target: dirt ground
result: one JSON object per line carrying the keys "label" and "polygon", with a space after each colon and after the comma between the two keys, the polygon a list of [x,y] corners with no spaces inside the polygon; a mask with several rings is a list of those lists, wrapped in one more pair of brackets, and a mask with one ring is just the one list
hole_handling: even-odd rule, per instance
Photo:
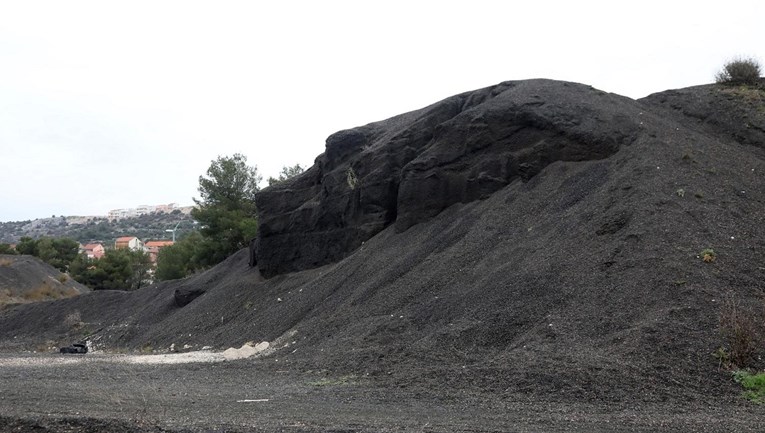
{"label": "dirt ground", "polygon": [[649,432],[657,431],[690,432],[760,432],[765,430],[765,416],[760,407],[734,402],[722,405],[718,402],[624,404],[535,401],[521,398],[503,398],[480,392],[456,389],[431,389],[426,392],[390,384],[380,377],[335,376],[324,371],[281,369],[273,362],[262,360],[168,364],[127,363],[125,355],[98,355],[70,356],[47,354],[5,355],[0,355],[2,391],[0,395],[0,431],[83,432],[107,431],[124,432],[172,431],[217,432],[275,431],[296,432]]}

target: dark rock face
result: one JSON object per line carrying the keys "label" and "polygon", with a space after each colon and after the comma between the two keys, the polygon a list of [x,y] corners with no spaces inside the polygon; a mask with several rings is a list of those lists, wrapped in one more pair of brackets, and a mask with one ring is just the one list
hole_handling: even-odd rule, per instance
{"label": "dark rock face", "polygon": [[250,240],[248,247],[249,255],[249,267],[253,267],[257,266],[257,248],[258,242],[257,238],[253,238],[255,239]]}
{"label": "dark rock face", "polygon": [[179,307],[183,307],[189,304],[195,299],[205,293],[205,291],[201,289],[185,288],[175,289],[174,296],[175,303]]}
{"label": "dark rock face", "polygon": [[611,156],[622,146],[632,143],[641,131],[641,106],[628,98],[602,92],[585,85],[547,80],[531,80],[505,83],[451,97],[423,109],[334,134],[327,139],[325,152],[316,159],[314,166],[298,177],[260,192],[256,198],[260,220],[257,263],[262,274],[267,277],[282,273],[312,268],[339,260],[392,223],[399,232],[431,218],[453,204],[483,199],[512,182],[527,181],[553,162],[594,160]]}

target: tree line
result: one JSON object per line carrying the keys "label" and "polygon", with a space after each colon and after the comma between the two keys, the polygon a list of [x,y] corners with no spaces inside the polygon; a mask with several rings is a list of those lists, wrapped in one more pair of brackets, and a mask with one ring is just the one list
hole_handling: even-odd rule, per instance
{"label": "tree line", "polygon": [[[124,249],[107,249],[103,258],[93,259],[79,253],[79,243],[73,239],[44,237],[37,239],[23,237],[13,250],[8,244],[0,244],[0,254],[29,254],[40,258],[63,272],[68,272],[73,279],[94,289],[135,290],[154,280],[166,280],[182,278],[200,270],[216,265],[235,252],[244,247],[257,235],[258,226],[257,211],[254,198],[262,179],[255,166],[248,166],[246,156],[237,153],[232,156],[220,156],[212,162],[205,174],[199,177],[199,199],[193,199],[196,205],[190,214],[199,228],[188,233],[173,245],[164,247],[159,251],[156,267],[152,275],[152,264],[147,252]],[[269,187],[304,172],[303,168],[298,164],[291,167],[284,167],[277,178],[268,178]]]}

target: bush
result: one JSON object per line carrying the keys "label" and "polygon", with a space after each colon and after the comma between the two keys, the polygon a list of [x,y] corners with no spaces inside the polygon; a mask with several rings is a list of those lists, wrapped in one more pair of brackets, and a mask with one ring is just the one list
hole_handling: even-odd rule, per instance
{"label": "bush", "polygon": [[15,249],[10,244],[4,243],[0,243],[0,254],[3,254],[14,255],[18,254]]}
{"label": "bush", "polygon": [[47,280],[45,280],[41,283],[42,284],[31,290],[26,291],[22,296],[25,300],[32,301],[41,301],[46,300],[57,299],[61,297],[61,295],[51,287]]}
{"label": "bush", "polygon": [[715,261],[716,259],[716,254],[713,249],[709,248],[702,250],[699,255],[705,263],[710,263]]}
{"label": "bush", "polygon": [[758,84],[762,68],[759,62],[752,58],[742,58],[730,61],[725,64],[722,70],[717,73],[715,77],[716,83],[721,84],[730,84],[735,85],[748,84],[753,85]]}
{"label": "bush", "polygon": [[765,403],[765,373],[752,374],[744,370],[734,372],[734,377],[735,381],[742,385],[745,390],[744,397],[753,402],[759,404]]}
{"label": "bush", "polygon": [[727,363],[732,364],[740,368],[745,368],[751,365],[755,361],[757,349],[761,336],[756,317],[753,311],[732,293],[727,293],[723,299],[720,314],[720,331],[727,347],[723,350],[727,351]]}
{"label": "bush", "polygon": [[156,279],[162,281],[183,278],[197,270],[202,269],[207,265],[205,257],[209,255],[210,247],[206,246],[209,242],[204,239],[199,232],[195,231],[174,244],[161,249],[157,258]]}

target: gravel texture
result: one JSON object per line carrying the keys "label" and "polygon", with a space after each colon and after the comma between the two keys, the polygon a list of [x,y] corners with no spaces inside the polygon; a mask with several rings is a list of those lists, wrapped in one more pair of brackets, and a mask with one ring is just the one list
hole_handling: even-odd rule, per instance
{"label": "gravel texture", "polygon": [[403,389],[383,380],[361,376],[339,376],[323,371],[301,371],[279,368],[257,359],[216,364],[200,363],[165,365],[159,363],[129,364],[124,356],[75,357],[75,362],[60,363],[58,355],[4,355],[0,357],[4,389],[0,399],[0,431],[97,432],[146,432],[169,431],[218,432],[497,432],[644,432],[667,431],[708,432],[762,432],[765,426],[761,408],[737,404],[720,406],[714,402],[662,403],[567,402],[541,401],[525,398],[501,398],[475,390],[433,389],[420,392]]}

